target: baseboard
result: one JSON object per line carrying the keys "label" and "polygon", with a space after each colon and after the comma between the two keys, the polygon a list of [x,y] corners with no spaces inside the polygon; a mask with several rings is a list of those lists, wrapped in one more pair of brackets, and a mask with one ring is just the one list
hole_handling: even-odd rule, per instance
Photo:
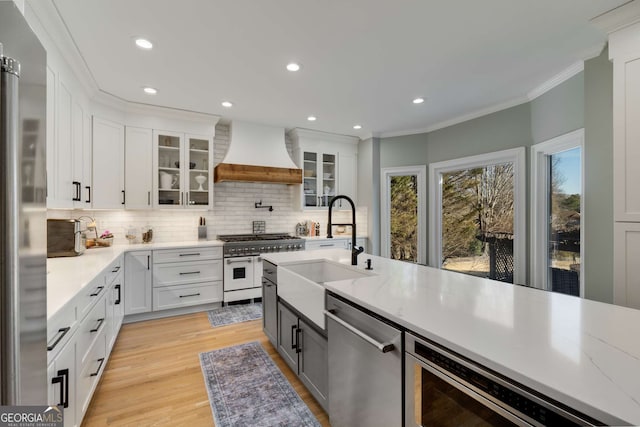
{"label": "baseboard", "polygon": [[181,315],[213,310],[213,309],[221,307],[222,303],[217,301],[216,303],[212,303],[172,309],[163,310],[152,312],[126,315],[123,320],[123,324],[133,323],[143,321],[177,316]]}

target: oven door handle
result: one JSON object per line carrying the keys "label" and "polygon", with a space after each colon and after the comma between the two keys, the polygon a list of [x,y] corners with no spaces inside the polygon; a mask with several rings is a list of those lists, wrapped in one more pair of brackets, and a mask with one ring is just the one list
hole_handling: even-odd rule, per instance
{"label": "oven door handle", "polygon": [[227,259],[226,263],[228,264],[237,263],[243,263],[247,262],[250,263],[252,262],[252,258],[244,258],[240,259],[234,258],[236,259]]}

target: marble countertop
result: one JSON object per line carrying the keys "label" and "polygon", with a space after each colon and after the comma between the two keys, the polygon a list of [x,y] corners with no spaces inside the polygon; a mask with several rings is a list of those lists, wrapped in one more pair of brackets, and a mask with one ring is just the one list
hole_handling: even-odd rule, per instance
{"label": "marble countertop", "polygon": [[[594,418],[611,425],[628,424],[640,425],[640,311],[565,295],[512,285],[453,272],[361,254],[358,268],[363,269],[367,258],[372,259],[374,276],[328,283],[325,288],[412,331]],[[262,255],[265,259],[285,269],[287,264],[316,259],[327,259],[350,265],[350,251],[331,249]]]}
{"label": "marble countertop", "polygon": [[170,242],[166,243],[133,244],[87,249],[81,256],[52,258],[47,258],[47,318],[49,319],[116,259],[120,255],[125,252],[143,250],[150,250],[207,246],[222,246],[223,242],[216,240],[204,240],[202,241]]}

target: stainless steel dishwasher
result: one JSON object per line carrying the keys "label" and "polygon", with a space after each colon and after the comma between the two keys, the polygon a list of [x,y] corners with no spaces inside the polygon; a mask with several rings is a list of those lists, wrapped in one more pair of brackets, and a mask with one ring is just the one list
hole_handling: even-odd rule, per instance
{"label": "stainless steel dishwasher", "polygon": [[391,325],[348,304],[329,294],[327,298],[325,311],[328,335],[328,352],[329,416],[332,427],[377,426],[399,426],[403,425],[402,392],[402,332]]}

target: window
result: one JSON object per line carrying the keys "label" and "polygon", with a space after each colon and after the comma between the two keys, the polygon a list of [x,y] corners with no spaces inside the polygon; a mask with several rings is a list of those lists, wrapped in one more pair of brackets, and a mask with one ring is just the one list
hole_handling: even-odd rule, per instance
{"label": "window", "polygon": [[524,147],[492,153],[430,164],[430,199],[431,213],[429,222],[430,238],[429,262],[431,266],[518,284],[526,284],[525,243],[525,210]]}
{"label": "window", "polygon": [[542,289],[579,296],[584,294],[583,288],[584,274],[582,250],[583,234],[583,152],[584,130],[581,129],[533,146],[532,150],[532,204],[534,215],[532,219],[532,270],[533,286]]}
{"label": "window", "polygon": [[416,166],[414,167],[386,168],[382,169],[382,209],[381,216],[382,220],[381,249],[382,256],[403,261],[426,264],[425,244],[426,240],[425,231],[425,217],[426,187],[425,189],[426,166]]}

